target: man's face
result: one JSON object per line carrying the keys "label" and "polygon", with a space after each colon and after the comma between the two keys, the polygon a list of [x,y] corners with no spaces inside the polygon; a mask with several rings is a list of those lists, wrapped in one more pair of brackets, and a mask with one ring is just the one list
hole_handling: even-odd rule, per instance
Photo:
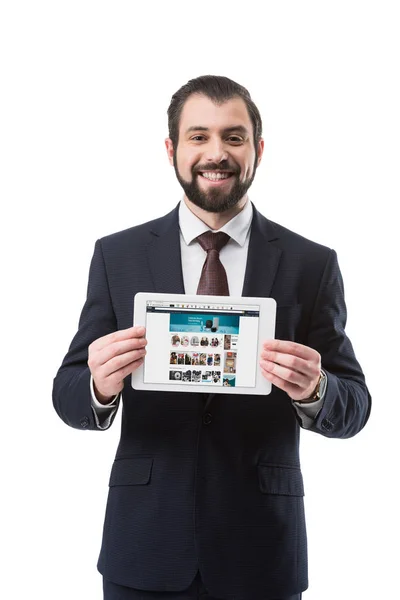
{"label": "man's face", "polygon": [[220,213],[232,208],[244,197],[252,182],[263,151],[264,143],[261,139],[256,150],[254,146],[253,127],[245,102],[240,98],[231,99],[221,105],[217,105],[210,99],[202,95],[193,95],[186,101],[181,114],[178,146],[174,150],[171,139],[165,140],[169,158],[175,169],[176,175],[188,199],[201,209],[211,212]]}

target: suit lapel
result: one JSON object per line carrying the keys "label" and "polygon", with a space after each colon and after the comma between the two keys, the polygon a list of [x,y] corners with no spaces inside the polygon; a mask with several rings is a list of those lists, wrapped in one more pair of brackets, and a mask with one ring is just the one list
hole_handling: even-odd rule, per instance
{"label": "suit lapel", "polygon": [[149,231],[152,238],[151,242],[147,248],[149,266],[156,292],[163,293],[185,293],[183,280],[180,242],[179,219],[179,205],[170,213],[158,221],[157,225]]}
{"label": "suit lapel", "polygon": [[278,239],[273,223],[269,221],[258,212],[253,205],[253,214],[244,282],[242,296],[257,297],[269,297],[271,293],[272,288],[277,271],[282,251],[271,242]]}

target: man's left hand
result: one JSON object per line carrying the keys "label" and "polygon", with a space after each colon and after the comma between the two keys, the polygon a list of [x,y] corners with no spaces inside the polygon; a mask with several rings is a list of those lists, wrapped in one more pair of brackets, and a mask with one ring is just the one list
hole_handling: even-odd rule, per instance
{"label": "man's left hand", "polygon": [[307,346],[290,341],[274,340],[269,340],[263,343],[263,348],[260,359],[260,364],[263,376],[273,384],[287,393],[294,401],[311,401],[311,397],[318,383],[321,371],[321,356],[317,351]]}

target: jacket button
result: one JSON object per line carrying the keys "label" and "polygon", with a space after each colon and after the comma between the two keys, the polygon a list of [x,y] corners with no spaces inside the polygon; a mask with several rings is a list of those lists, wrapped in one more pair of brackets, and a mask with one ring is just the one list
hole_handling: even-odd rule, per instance
{"label": "jacket button", "polygon": [[80,420],[80,424],[83,429],[87,428],[89,424],[89,420],[87,416],[85,416]]}
{"label": "jacket button", "polygon": [[331,431],[333,427],[333,425],[328,419],[324,418],[321,423],[322,428],[326,430],[327,431]]}
{"label": "jacket button", "polygon": [[206,425],[210,424],[212,421],[212,415],[210,413],[206,413],[203,417],[203,423]]}

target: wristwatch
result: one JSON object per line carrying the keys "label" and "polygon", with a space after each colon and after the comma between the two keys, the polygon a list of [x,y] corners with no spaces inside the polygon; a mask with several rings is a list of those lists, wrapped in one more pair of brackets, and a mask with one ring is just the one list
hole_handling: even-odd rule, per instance
{"label": "wristwatch", "polygon": [[327,380],[327,378],[325,372],[321,370],[319,379],[315,389],[313,393],[310,397],[309,400],[316,401],[320,400],[323,396],[325,391]]}

